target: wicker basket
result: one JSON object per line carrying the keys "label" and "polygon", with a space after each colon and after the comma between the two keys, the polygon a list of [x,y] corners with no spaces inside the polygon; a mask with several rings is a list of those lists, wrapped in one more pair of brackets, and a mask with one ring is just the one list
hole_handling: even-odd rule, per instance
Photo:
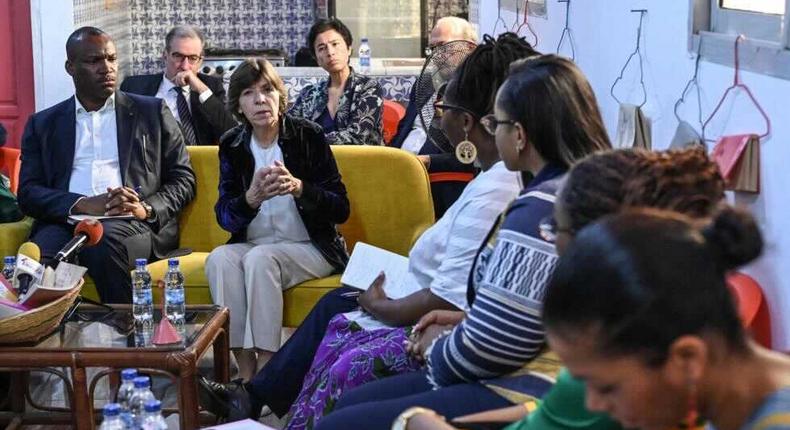
{"label": "wicker basket", "polygon": [[78,296],[83,283],[81,279],[79,285],[63,296],[54,301],[14,316],[0,320],[0,344],[34,343],[56,329],[65,314]]}

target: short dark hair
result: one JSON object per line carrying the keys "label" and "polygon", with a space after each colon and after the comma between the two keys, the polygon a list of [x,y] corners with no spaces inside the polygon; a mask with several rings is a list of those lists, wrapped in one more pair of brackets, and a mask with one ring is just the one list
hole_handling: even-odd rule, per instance
{"label": "short dark hair", "polygon": [[201,30],[195,26],[185,25],[178,25],[169,30],[165,38],[165,50],[170,53],[172,41],[176,38],[195,38],[201,41],[201,56],[205,47],[205,39]]}
{"label": "short dark hair", "polygon": [[570,340],[590,338],[597,353],[607,356],[636,356],[649,366],[659,366],[666,362],[671,344],[681,336],[710,334],[720,336],[732,352],[744,351],[746,347],[743,329],[731,294],[725,283],[725,273],[758,257],[762,249],[762,237],[754,220],[748,213],[725,206],[706,226],[700,227],[691,219],[679,213],[646,208],[631,210],[610,216],[580,231],[560,259],[548,287],[543,310],[543,321],[550,335]]}
{"label": "short dark hair", "polygon": [[76,56],[79,50],[79,44],[88,37],[95,36],[104,36],[110,39],[112,38],[105,32],[97,27],[87,26],[83,26],[72,32],[68,38],[66,44],[67,60],[73,60]]}
{"label": "short dark hair", "polygon": [[499,91],[498,107],[504,111],[524,128],[531,144],[545,161],[567,167],[571,166],[578,160],[596,151],[610,149],[611,145],[601,117],[596,98],[591,86],[583,74],[573,62],[565,58],[554,55],[541,55],[517,61],[511,65],[509,75]]}
{"label": "short dark hair", "polygon": [[352,46],[353,40],[351,32],[345,24],[340,20],[334,17],[327,19],[320,19],[313,24],[308,33],[307,39],[308,47],[314,58],[316,57],[315,47],[314,46],[315,40],[319,34],[323,33],[330,30],[334,30],[340,34],[349,49]]}
{"label": "short dark hair", "polygon": [[273,66],[266,59],[259,57],[254,58],[247,58],[241,64],[237,66],[231,77],[228,90],[228,96],[227,107],[237,120],[246,125],[250,124],[244,115],[239,113],[239,97],[244,90],[254,85],[262,79],[269,83],[280,93],[279,114],[281,116],[285,114],[288,101],[287,92],[283,82]]}
{"label": "short dark hair", "polygon": [[569,219],[569,229],[577,232],[587,225],[606,215],[618,212],[627,208],[650,207],[676,211],[694,218],[708,217],[714,212],[724,197],[724,183],[716,163],[712,161],[702,147],[656,152],[637,149],[625,149],[596,153],[585,158],[572,167],[557,200]]}
{"label": "short dark hair", "polygon": [[[449,97],[453,102],[473,112],[480,118],[493,111],[493,106],[496,93],[507,76],[509,66],[513,61],[539,54],[524,38],[512,33],[504,33],[495,39],[489,35],[483,36],[483,42],[472,51],[455,70],[445,93],[445,97]],[[465,42],[448,42],[452,43],[467,43]]]}

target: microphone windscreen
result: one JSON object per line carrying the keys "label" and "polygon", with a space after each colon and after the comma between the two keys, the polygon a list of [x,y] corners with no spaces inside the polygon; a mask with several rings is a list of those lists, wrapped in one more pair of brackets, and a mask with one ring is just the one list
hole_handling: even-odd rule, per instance
{"label": "microphone windscreen", "polygon": [[74,235],[76,236],[82,233],[86,235],[88,239],[85,245],[88,246],[94,246],[100,241],[103,235],[103,227],[101,223],[94,219],[85,219],[80,221],[75,228]]}
{"label": "microphone windscreen", "polygon": [[31,242],[24,242],[18,250],[18,254],[24,255],[38,262],[40,261],[41,257],[41,252],[39,247],[35,243]]}

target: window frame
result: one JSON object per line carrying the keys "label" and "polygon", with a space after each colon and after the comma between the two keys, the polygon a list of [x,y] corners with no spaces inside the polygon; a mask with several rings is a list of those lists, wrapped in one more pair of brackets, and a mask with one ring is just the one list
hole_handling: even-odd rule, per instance
{"label": "window frame", "polygon": [[[732,67],[734,58],[733,48],[737,35],[734,29],[744,25],[749,25],[753,28],[774,30],[760,30],[756,33],[747,34],[740,46],[741,69],[783,79],[790,80],[790,32],[788,28],[790,21],[790,0],[786,0],[785,16],[772,16],[765,14],[739,10],[721,8],[718,0],[689,0],[690,11],[689,22],[689,51],[695,53],[699,51],[703,60]],[[779,32],[779,38],[769,36],[771,32]]]}

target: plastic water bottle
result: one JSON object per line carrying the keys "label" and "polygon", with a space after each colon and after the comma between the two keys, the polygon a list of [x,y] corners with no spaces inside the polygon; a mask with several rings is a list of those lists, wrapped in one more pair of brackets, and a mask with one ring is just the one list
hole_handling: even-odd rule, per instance
{"label": "plastic water bottle", "polygon": [[133,391],[129,401],[129,411],[131,414],[134,429],[139,429],[142,424],[144,413],[144,406],[147,401],[156,399],[150,389],[150,378],[143,376],[134,377],[134,391]]}
{"label": "plastic water bottle", "polygon": [[145,415],[142,424],[142,430],[167,430],[168,426],[164,418],[161,413],[161,401],[153,399],[146,402],[144,406],[145,410]]}
{"label": "plastic water bottle", "polygon": [[101,424],[98,430],[125,430],[127,427],[121,419],[120,414],[121,409],[119,404],[115,403],[109,403],[104,406],[103,411],[103,419]]}
{"label": "plastic water bottle", "polygon": [[367,38],[362,38],[361,41],[358,54],[359,54],[360,72],[363,74],[369,74],[371,70],[372,60],[371,53],[371,49]]}
{"label": "plastic water bottle", "polygon": [[175,327],[180,330],[183,329],[185,313],[185,302],[184,277],[179,268],[179,261],[175,258],[168,259],[168,271],[165,276],[165,312],[166,316]]}
{"label": "plastic water bottle", "polygon": [[16,256],[4,256],[4,266],[2,270],[2,275],[6,280],[11,281],[16,267]]}
{"label": "plastic water bottle", "polygon": [[129,411],[129,402],[134,389],[134,384],[133,380],[138,376],[137,370],[132,368],[122,370],[121,375],[121,380],[122,382],[116,397],[116,401],[120,406],[122,411]]}
{"label": "plastic water bottle", "polygon": [[147,263],[147,259],[141,258],[136,260],[136,266],[133,275],[132,283],[133,295],[133,303],[132,310],[135,322],[138,327],[149,329],[153,328],[153,304],[151,280],[151,276],[146,267]]}

